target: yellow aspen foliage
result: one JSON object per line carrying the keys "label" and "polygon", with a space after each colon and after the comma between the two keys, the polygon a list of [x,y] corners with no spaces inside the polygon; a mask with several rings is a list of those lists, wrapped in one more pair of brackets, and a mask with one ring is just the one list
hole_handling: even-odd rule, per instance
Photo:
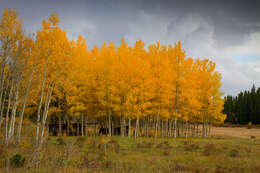
{"label": "yellow aspen foliage", "polygon": [[[185,124],[188,132],[188,123],[194,125],[203,124],[203,134],[207,136],[210,124],[223,122],[227,116],[222,113],[224,101],[221,89],[221,74],[216,71],[216,64],[208,59],[195,59],[187,57],[180,41],[170,45],[163,45],[159,41],[154,44],[147,45],[141,40],[136,41],[132,47],[123,38],[118,46],[111,42],[105,43],[99,48],[95,46],[89,50],[87,43],[87,39],[80,35],[77,40],[69,40],[66,31],[59,26],[60,18],[55,14],[51,14],[48,19],[42,21],[42,27],[36,34],[35,40],[24,35],[22,27],[22,21],[14,10],[5,9],[1,18],[0,27],[0,42],[1,54],[0,75],[1,79],[0,84],[0,112],[15,107],[11,116],[15,117],[15,112],[24,112],[31,115],[36,115],[37,139],[39,139],[40,127],[44,130],[46,120],[49,114],[56,116],[67,116],[67,120],[82,117],[82,122],[89,118],[103,127],[109,129],[109,135],[113,134],[113,127],[121,127],[121,134],[125,135],[128,127],[130,137],[133,131],[136,137],[140,135],[155,136],[178,136],[177,131],[180,123]],[[9,104],[1,104],[7,102],[10,94]],[[8,107],[3,109],[1,105]]]}

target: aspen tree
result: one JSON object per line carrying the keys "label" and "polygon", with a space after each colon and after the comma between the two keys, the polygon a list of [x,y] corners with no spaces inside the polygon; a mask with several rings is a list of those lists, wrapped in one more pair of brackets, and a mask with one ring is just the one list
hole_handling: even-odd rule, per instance
{"label": "aspen tree", "polygon": [[[118,47],[112,42],[108,44],[104,43],[100,48],[94,47],[89,51],[85,39],[80,35],[77,40],[69,41],[64,30],[58,26],[59,18],[54,14],[50,15],[47,21],[43,20],[42,29],[37,32],[35,40],[24,35],[22,28],[22,22],[15,11],[6,9],[3,13],[0,24],[1,59],[0,64],[0,130],[5,116],[5,140],[7,145],[16,132],[16,142],[19,143],[22,131],[24,114],[35,111],[36,117],[36,127],[35,146],[38,147],[43,142],[48,115],[55,114],[59,120],[59,134],[61,134],[62,119],[66,119],[67,125],[67,133],[69,134],[71,117],[78,125],[78,134],[87,135],[87,121],[91,119],[109,130],[109,136],[113,135],[114,127],[121,129],[121,135],[125,136],[128,128],[128,137],[141,135],[150,136],[176,137],[180,135],[187,137],[199,135],[199,125],[202,125],[202,136],[206,137],[210,135],[210,126],[214,123],[222,123],[226,116],[221,113],[223,108],[223,94],[220,90],[221,86],[221,75],[216,70],[216,64],[208,59],[201,60],[186,57],[180,42],[170,45],[164,45],[159,42],[144,47],[145,43],[141,40],[137,41],[134,46],[130,46],[122,38],[121,43]],[[18,128],[15,130],[17,113],[19,112]],[[31,108],[26,108],[29,103]]]}
{"label": "aspen tree", "polygon": [[[69,68],[70,59],[72,58],[70,54],[71,47],[71,43],[67,40],[66,32],[61,29],[57,24],[59,23],[59,19],[56,14],[51,14],[47,21],[43,20],[42,25],[42,30],[37,33],[37,38],[35,44],[35,55],[37,55],[39,59],[39,63],[38,67],[41,76],[40,89],[40,95],[37,113],[36,136],[36,145],[42,142],[47,118],[50,104],[52,97],[53,90],[58,87],[62,85],[62,77],[65,77],[65,74]],[[44,106],[42,114],[41,115],[42,106]],[[41,131],[39,130],[41,126]]]}

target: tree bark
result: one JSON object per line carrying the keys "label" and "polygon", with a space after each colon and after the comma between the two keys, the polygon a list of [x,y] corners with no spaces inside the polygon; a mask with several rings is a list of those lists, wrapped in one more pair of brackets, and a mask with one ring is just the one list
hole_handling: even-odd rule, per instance
{"label": "tree bark", "polygon": [[164,123],[163,118],[162,116],[161,125],[161,137],[164,137]]}
{"label": "tree bark", "polygon": [[124,132],[123,121],[123,115],[121,115],[120,122],[120,136],[124,136]]}
{"label": "tree bark", "polygon": [[21,135],[22,125],[23,121],[23,117],[25,109],[27,103],[27,99],[29,94],[30,85],[31,87],[32,77],[34,72],[33,71],[30,75],[30,78],[26,87],[26,88],[23,104],[22,109],[20,113],[20,117],[18,127],[17,135],[16,139],[16,143],[19,144]]}
{"label": "tree bark", "polygon": [[126,136],[126,123],[125,114],[124,112],[123,123],[124,129],[123,127],[124,131],[123,136]]}
{"label": "tree bark", "polygon": [[177,117],[175,115],[174,126],[174,138],[178,137],[177,136]]}
{"label": "tree bark", "polygon": [[59,127],[58,136],[62,136],[62,115],[60,111],[58,115]]}
{"label": "tree bark", "polygon": [[19,92],[19,86],[20,85],[16,86],[16,89],[15,93],[13,106],[11,116],[11,120],[8,134],[8,138],[7,139],[9,140],[13,137],[14,133],[14,129],[16,114],[17,105]]}
{"label": "tree bark", "polygon": [[81,116],[81,136],[84,136],[84,116],[82,111]]}
{"label": "tree bark", "polygon": [[186,119],[186,123],[185,127],[186,125],[185,129],[186,128],[185,136],[187,139],[188,135],[188,121]]}
{"label": "tree bark", "polygon": [[136,139],[139,135],[139,117],[137,117],[136,122],[135,135],[135,137]]}
{"label": "tree bark", "polygon": [[70,122],[68,113],[66,110],[66,131],[68,137],[70,134]]}
{"label": "tree bark", "polygon": [[10,89],[8,99],[8,104],[6,113],[6,117],[5,130],[5,141],[7,147],[9,143],[8,137],[8,133],[9,119],[9,112],[11,101],[12,96],[13,84],[13,79],[12,81],[11,88]]}
{"label": "tree bark", "polygon": [[85,136],[89,135],[88,134],[88,128],[87,130],[88,124],[87,125],[88,121],[88,116],[86,116],[85,119]]}
{"label": "tree bark", "polygon": [[112,127],[111,114],[110,108],[108,108],[108,126],[109,132],[109,136],[112,136]]}
{"label": "tree bark", "polygon": [[48,58],[47,56],[46,58],[46,62],[44,68],[44,73],[40,89],[40,100],[38,106],[37,115],[36,130],[36,139],[35,143],[37,147],[39,143],[39,136],[40,124],[41,114],[40,116],[42,106],[43,96],[44,96],[45,82],[47,74]]}
{"label": "tree bark", "polygon": [[129,125],[128,130],[128,136],[130,139],[131,135],[131,118],[129,114],[128,121],[128,127]]}
{"label": "tree bark", "polygon": [[[1,130],[2,120],[4,107],[5,103],[5,99],[9,84],[8,75],[5,80],[4,76],[4,71],[1,75],[1,86],[0,93],[1,91],[0,96],[0,128]],[[4,87],[5,81],[6,80],[7,80],[6,89]]]}
{"label": "tree bark", "polygon": [[47,101],[45,103],[44,113],[43,114],[41,128],[41,133],[40,144],[42,144],[45,130],[45,126],[46,122],[49,109],[49,106],[51,101],[53,88],[54,88],[53,84],[52,83],[48,89],[46,99]]}
{"label": "tree bark", "polygon": [[80,132],[78,131],[80,131],[79,126],[79,120],[76,118],[75,117],[77,124],[77,130],[76,134],[78,137]]}
{"label": "tree bark", "polygon": [[157,113],[156,116],[156,120],[155,133],[155,137],[159,136],[158,135],[158,129],[159,117],[159,113]]}

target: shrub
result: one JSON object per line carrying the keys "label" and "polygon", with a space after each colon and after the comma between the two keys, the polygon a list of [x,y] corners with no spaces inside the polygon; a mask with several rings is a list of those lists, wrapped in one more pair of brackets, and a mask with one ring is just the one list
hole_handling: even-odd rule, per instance
{"label": "shrub", "polygon": [[163,144],[167,146],[169,146],[169,142],[168,141],[164,141]]}
{"label": "shrub", "polygon": [[76,165],[80,168],[88,167],[88,162],[89,164],[90,160],[89,156],[87,152],[85,152],[84,155],[82,155],[80,164]]}
{"label": "shrub", "polygon": [[141,143],[137,143],[136,147],[139,148],[151,148],[153,145],[153,143],[149,142],[145,142]]}
{"label": "shrub", "polygon": [[235,149],[232,149],[230,152],[230,157],[238,157],[239,155],[239,151]]}
{"label": "shrub", "polygon": [[88,143],[89,147],[93,149],[97,147],[98,144],[95,138],[89,138]]}
{"label": "shrub", "polygon": [[260,172],[260,164],[256,166],[255,166],[254,170],[253,168],[254,172]]}
{"label": "shrub", "polygon": [[223,139],[223,137],[221,136],[216,136],[216,139]]}
{"label": "shrub", "polygon": [[195,151],[199,149],[200,148],[198,144],[194,143],[190,140],[188,141],[184,141],[182,147],[183,147],[185,151]]}
{"label": "shrub", "polygon": [[198,144],[194,143],[188,143],[184,145],[184,150],[187,151],[195,151],[199,149],[200,148]]}
{"label": "shrub", "polygon": [[214,144],[213,143],[205,145],[203,152],[203,155],[208,156],[216,152],[216,148]]}
{"label": "shrub", "polygon": [[74,153],[74,154],[78,152],[77,149],[78,148],[73,146],[75,145],[71,142],[68,142],[65,147],[64,150],[64,157],[67,159],[69,159],[72,154]]}
{"label": "shrub", "polygon": [[217,165],[216,164],[215,172],[218,173],[224,173],[226,169],[224,167]]}
{"label": "shrub", "polygon": [[155,147],[158,148],[162,148],[168,150],[166,149],[171,149],[172,147],[170,145],[168,141],[163,141],[165,142],[160,143]]}
{"label": "shrub", "polygon": [[13,155],[10,159],[11,166],[16,167],[23,167],[25,162],[26,158],[21,156],[20,154],[17,154]]}
{"label": "shrub", "polygon": [[82,147],[86,139],[85,137],[78,137],[76,140],[76,144],[80,147]]}
{"label": "shrub", "polygon": [[168,150],[163,150],[162,155],[164,156],[168,156],[170,153],[170,151]]}
{"label": "shrub", "polygon": [[63,138],[62,137],[58,137],[60,138],[57,138],[58,145],[65,145],[65,142]]}
{"label": "shrub", "polygon": [[228,173],[229,172],[241,173],[246,172],[245,169],[246,168],[240,167],[240,165],[236,165],[228,169]]}
{"label": "shrub", "polygon": [[157,146],[156,144],[156,148],[162,148],[163,146],[162,142],[161,144],[160,142]]}
{"label": "shrub", "polygon": [[104,156],[104,152],[102,153],[97,153],[99,154],[95,157],[90,157],[88,153],[89,152],[85,152],[81,157],[79,162],[75,162],[75,165],[73,166],[80,168],[80,169],[85,168],[94,169],[101,168],[107,159],[105,155]]}
{"label": "shrub", "polygon": [[111,169],[112,168],[112,164],[111,160],[104,160],[103,163],[103,167],[106,169]]}
{"label": "shrub", "polygon": [[51,159],[53,167],[54,168],[62,167],[64,164],[64,162],[66,158],[65,158],[63,153],[61,152],[56,152]]}
{"label": "shrub", "polygon": [[187,165],[177,162],[175,163],[171,166],[171,171],[169,172],[190,172],[191,171],[189,167]]}
{"label": "shrub", "polygon": [[113,140],[110,140],[112,141],[109,141],[107,145],[108,146],[108,150],[109,148],[110,150],[115,152],[118,153],[120,149],[120,146],[117,141]]}
{"label": "shrub", "polygon": [[256,136],[250,136],[251,139],[256,139]]}
{"label": "shrub", "polygon": [[252,122],[248,122],[247,128],[250,129],[252,128]]}
{"label": "shrub", "polygon": [[4,145],[0,143],[0,156],[4,155],[5,151],[4,150]]}

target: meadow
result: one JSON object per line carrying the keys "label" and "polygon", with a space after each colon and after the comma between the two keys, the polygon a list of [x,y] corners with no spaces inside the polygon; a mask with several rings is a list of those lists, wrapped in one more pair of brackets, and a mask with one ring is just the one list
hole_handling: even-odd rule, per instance
{"label": "meadow", "polygon": [[240,124],[248,123],[248,130],[244,127],[239,128],[215,127],[211,126],[223,124],[228,115],[234,116],[233,102],[227,114],[223,113],[225,100],[223,91],[221,91],[222,79],[216,63],[209,59],[194,58],[187,56],[181,41],[170,44],[165,44],[158,42],[148,44],[141,40],[136,40],[132,45],[122,38],[120,44],[113,42],[105,42],[99,46],[93,46],[90,50],[85,37],[79,35],[77,39],[71,40],[67,35],[67,31],[59,25],[60,19],[57,14],[52,14],[47,18],[42,20],[42,27],[28,35],[23,28],[23,19],[19,17],[15,9],[5,8],[0,19],[0,172],[27,173],[40,172],[44,173],[97,172],[162,172],[260,172],[260,138],[259,129],[252,129],[252,125],[257,124],[257,104],[252,106],[244,105],[252,109],[246,111],[242,109],[235,112],[246,112],[251,116]]}
{"label": "meadow", "polygon": [[[254,136],[246,137],[233,137],[225,136],[225,133],[214,135],[214,132],[220,127],[216,127],[212,132],[214,136],[206,138],[148,138],[146,137],[132,138],[116,136],[112,137],[105,136],[71,137],[48,137],[40,150],[38,159],[37,168],[31,159],[33,155],[33,138],[23,138],[19,146],[11,145],[8,148],[0,147],[1,163],[1,167],[0,172],[4,172],[5,159],[9,153],[11,167],[9,172],[62,172],[142,172],[211,172],[215,172],[219,173],[230,172],[260,172],[260,139]],[[252,129],[253,132],[260,133],[260,129]],[[221,126],[229,132],[230,128]],[[243,130],[239,129],[243,135]],[[248,130],[244,127],[244,131]]]}

